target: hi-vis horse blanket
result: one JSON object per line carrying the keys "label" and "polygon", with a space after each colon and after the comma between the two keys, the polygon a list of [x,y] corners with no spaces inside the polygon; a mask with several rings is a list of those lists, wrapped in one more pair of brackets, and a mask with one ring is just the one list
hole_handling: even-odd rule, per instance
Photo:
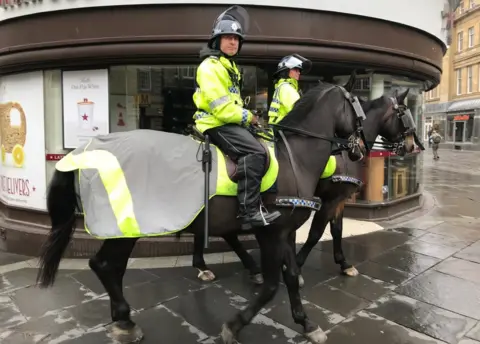
{"label": "hi-vis horse blanket", "polygon": [[[169,234],[186,228],[196,217],[204,207],[204,174],[202,170],[200,142],[188,136],[150,130],[135,130],[96,137],[71,152],[56,164],[56,169],[60,171],[75,171],[78,182],[76,186],[80,195],[85,220],[86,230],[92,235],[98,238],[142,237]],[[210,198],[216,195],[236,196],[237,186],[228,177],[224,155],[212,145],[212,170],[210,174]],[[261,190],[266,191],[275,183],[278,173],[278,163],[271,148],[271,164],[263,180]]]}

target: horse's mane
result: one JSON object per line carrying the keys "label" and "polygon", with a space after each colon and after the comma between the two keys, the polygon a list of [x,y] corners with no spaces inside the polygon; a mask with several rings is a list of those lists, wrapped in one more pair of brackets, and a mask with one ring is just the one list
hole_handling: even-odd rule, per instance
{"label": "horse's mane", "polygon": [[385,104],[386,99],[384,95],[383,95],[378,98],[372,100],[362,101],[361,100],[361,105],[364,112],[366,113],[373,109],[378,109],[382,108]]}
{"label": "horse's mane", "polygon": [[292,126],[294,127],[304,120],[306,116],[310,113],[312,109],[317,102],[323,95],[327,91],[336,86],[329,83],[319,82],[318,85],[308,90],[294,105],[292,109],[278,124]]}

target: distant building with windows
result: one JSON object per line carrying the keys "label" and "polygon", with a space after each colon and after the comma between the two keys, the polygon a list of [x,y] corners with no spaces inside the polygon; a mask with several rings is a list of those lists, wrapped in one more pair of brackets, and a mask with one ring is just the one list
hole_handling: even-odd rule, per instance
{"label": "distant building with windows", "polygon": [[425,105],[424,140],[428,139],[428,131],[434,124],[438,124],[444,140],[440,147],[470,150],[480,150],[480,0],[465,0],[460,2],[458,7],[453,14],[451,30],[451,44],[443,60],[443,72],[440,85],[425,94]]}

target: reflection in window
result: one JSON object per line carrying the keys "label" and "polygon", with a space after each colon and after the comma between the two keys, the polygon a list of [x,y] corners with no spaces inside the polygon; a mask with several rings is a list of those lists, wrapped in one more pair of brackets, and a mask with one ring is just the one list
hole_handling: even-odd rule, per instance
{"label": "reflection in window", "polygon": [[[185,133],[188,125],[195,123],[192,117],[196,109],[192,98],[196,88],[196,81],[195,81],[197,65],[184,65],[182,66],[116,66],[110,68],[110,126],[112,132],[126,131],[136,129],[149,129],[180,133]],[[261,114],[267,112],[268,106],[267,102],[268,94],[268,76],[266,72],[257,67],[251,66],[240,66],[243,83],[242,95],[248,102],[246,108],[256,110]]]}

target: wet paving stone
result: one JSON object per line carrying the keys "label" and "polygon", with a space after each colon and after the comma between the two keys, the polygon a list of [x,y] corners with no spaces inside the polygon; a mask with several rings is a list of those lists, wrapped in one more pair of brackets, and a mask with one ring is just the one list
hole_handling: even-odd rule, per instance
{"label": "wet paving stone", "polygon": [[[365,261],[381,254],[386,250],[380,245],[373,246],[369,245],[365,246],[344,240],[343,239],[342,246],[343,252],[346,260],[352,264],[359,263]],[[324,241],[317,244],[316,249],[331,254],[331,259],[333,260],[333,246],[331,241]]]}
{"label": "wet paving stone", "polygon": [[405,296],[392,293],[381,298],[366,309],[367,311],[399,324],[443,341],[454,344],[461,338],[475,325],[477,321],[473,319],[418,301]]}
{"label": "wet paving stone", "polygon": [[411,239],[407,234],[395,233],[391,232],[384,230],[386,231],[378,231],[373,233],[351,237],[346,238],[343,240],[368,247],[375,247],[376,250],[387,250],[400,245]]}
{"label": "wet paving stone", "polygon": [[441,261],[439,259],[428,256],[397,248],[372,259],[376,263],[387,266],[410,273],[415,274],[419,274],[423,272]]}
{"label": "wet paving stone", "polygon": [[469,281],[435,271],[429,271],[424,274],[415,278],[396,289],[396,292],[410,297],[451,311],[462,315],[476,319],[480,319],[480,309],[478,306],[478,300],[480,300],[480,286]]}
{"label": "wet paving stone", "polygon": [[[106,293],[105,289],[95,274],[90,270],[83,270],[70,276],[92,291],[97,294],[101,294]],[[124,276],[123,280],[123,284],[124,288],[127,287],[157,279],[158,277],[150,273],[140,269],[127,269]]]}
{"label": "wet paving stone", "polygon": [[409,273],[386,266],[370,261],[366,262],[361,264],[356,267],[359,272],[364,275],[367,275],[374,278],[391,284],[398,285],[411,278],[415,276]]}
{"label": "wet paving stone", "polygon": [[107,336],[107,331],[103,328],[98,328],[97,330],[84,333],[76,333],[68,332],[63,335],[61,339],[65,339],[57,343],[74,344],[115,344],[112,339]]}
{"label": "wet paving stone", "polygon": [[12,333],[8,333],[1,341],[2,344],[31,344],[46,343],[47,340],[50,340],[50,337],[48,333],[36,332],[19,332],[13,331]]}
{"label": "wet paving stone", "polygon": [[395,287],[384,282],[378,280],[374,280],[365,276],[359,275],[354,278],[346,276],[340,276],[327,282],[327,284],[335,288],[342,290],[351,294],[367,300],[373,301],[387,293]]}
{"label": "wet paving stone", "polygon": [[142,312],[133,316],[132,319],[143,330],[144,336],[142,343],[148,344],[167,343],[198,343],[209,338],[209,336],[193,325],[187,322],[180,316],[169,309],[161,305],[159,306]]}
{"label": "wet paving stone", "polygon": [[64,276],[57,279],[53,287],[46,289],[42,289],[32,286],[14,291],[11,295],[12,299],[23,314],[29,317],[38,317],[43,315],[47,312],[56,310],[70,306],[74,306],[93,299],[99,296],[86,288],[72,278]]}
{"label": "wet paving stone", "polygon": [[451,237],[443,235],[441,235],[433,233],[428,233],[416,239],[416,240],[428,243],[447,246],[462,249],[470,245],[471,243]]}
{"label": "wet paving stone", "polygon": [[428,233],[426,230],[423,230],[410,227],[393,227],[395,228],[390,228],[386,230],[388,231],[398,233],[403,233],[408,235],[412,237],[418,237]]}
{"label": "wet paving stone", "polygon": [[[182,278],[187,279],[192,282],[202,284],[209,284],[212,282],[204,282],[198,279],[198,270],[190,266],[186,266],[184,267],[164,268],[160,268],[146,269],[146,271],[156,276],[161,279],[169,280],[177,278]],[[215,275],[216,277],[216,282],[227,279],[240,273],[246,272],[243,266],[240,262],[233,262],[235,263],[221,264],[209,264],[208,266]]]}
{"label": "wet paving stone", "polygon": [[[23,288],[29,286],[35,286],[38,269],[34,268],[21,268],[23,269],[16,270],[0,275],[0,294],[7,292],[14,289]],[[58,270],[57,278],[68,275],[76,271],[68,270]]]}
{"label": "wet paving stone", "polygon": [[335,327],[327,333],[328,337],[327,344],[349,344],[370,343],[421,344],[444,344],[444,343],[420,333],[407,328],[365,311],[361,311],[357,315]]}
{"label": "wet paving stone", "polygon": [[345,317],[349,317],[358,311],[367,307],[370,303],[369,301],[343,291],[328,285],[318,285],[313,288],[301,292],[302,297],[312,303],[322,308],[329,310],[335,314],[339,314]]}
{"label": "wet paving stone", "polygon": [[[218,336],[220,332],[222,324],[227,321],[232,319],[235,314],[242,308],[248,304],[247,300],[229,291],[224,290],[218,286],[211,286],[213,287],[190,293],[186,296],[168,301],[162,305],[184,318],[187,322],[208,335],[212,337]],[[287,339],[292,343],[300,343],[304,341],[302,336],[298,333],[282,325],[263,315],[259,314],[253,319],[252,323],[243,329],[239,337],[239,342],[250,343],[285,343]]]}
{"label": "wet paving stone", "polygon": [[480,321],[467,335],[467,337],[474,339],[478,341],[480,341]]}
{"label": "wet paving stone", "polygon": [[405,244],[398,247],[398,249],[406,250],[417,253],[429,256],[440,259],[446,259],[454,254],[460,250],[457,248],[434,244],[416,240],[405,243]]}
{"label": "wet paving stone", "polygon": [[98,326],[105,325],[111,322],[111,313],[110,300],[107,296],[96,299],[82,303],[77,306],[67,309],[68,313],[72,315],[72,319],[74,319],[78,325],[84,328],[93,328]]}
{"label": "wet paving stone", "polygon": [[157,305],[158,304],[183,295],[193,291],[202,289],[208,287],[208,285],[203,286],[188,279],[182,278],[178,278],[174,279],[159,279],[130,287],[124,290],[124,295],[130,306],[137,310],[147,309]]}
{"label": "wet paving stone", "polygon": [[480,342],[478,341],[467,338],[465,338],[461,340],[457,343],[460,344],[480,344]]}
{"label": "wet paving stone", "polygon": [[460,225],[456,225],[449,223],[443,223],[428,229],[429,232],[442,235],[448,236],[462,241],[469,242],[474,242],[480,239],[480,231],[478,230],[466,228]]}
{"label": "wet paving stone", "polygon": [[456,257],[466,260],[472,261],[478,263],[480,263],[480,241],[479,241],[470,246],[455,254],[455,258]]}
{"label": "wet paving stone", "polygon": [[464,279],[475,283],[480,285],[480,264],[473,262],[452,257],[442,262],[433,268],[440,272]]}
{"label": "wet paving stone", "polygon": [[80,328],[79,325],[69,312],[65,310],[52,313],[53,313],[39,318],[34,318],[23,324],[14,328],[14,332],[16,335],[11,337],[12,343],[15,337],[21,337],[22,334],[36,334],[35,337],[39,338],[43,337],[49,339],[47,341],[60,342],[74,334],[79,336],[85,333],[84,329]]}
{"label": "wet paving stone", "polygon": [[0,310],[0,329],[4,328],[8,328],[17,326],[27,322],[27,318],[23,315],[18,307],[14,302],[10,300],[10,301],[2,304],[2,308]]}
{"label": "wet paving stone", "polygon": [[333,254],[327,252],[316,250],[312,250],[307,259],[302,269],[306,268],[310,268],[319,271],[321,271],[326,274],[337,275],[340,273],[340,267],[334,261]]}

